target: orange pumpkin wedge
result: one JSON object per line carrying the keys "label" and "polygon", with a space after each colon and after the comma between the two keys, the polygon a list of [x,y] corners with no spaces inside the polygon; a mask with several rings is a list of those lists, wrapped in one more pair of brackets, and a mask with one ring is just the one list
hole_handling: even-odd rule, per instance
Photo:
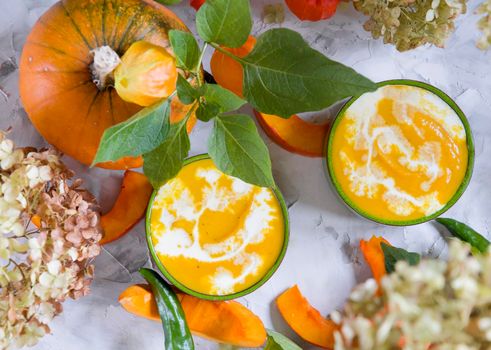
{"label": "orange pumpkin wedge", "polygon": [[[217,83],[223,87],[233,92],[237,95],[241,97],[243,96],[243,69],[240,63],[236,61],[227,55],[215,49],[210,62],[210,67],[214,78]],[[256,38],[252,36],[249,36],[246,42],[240,48],[222,48],[238,57],[244,57],[252,51],[256,43]]]}
{"label": "orange pumpkin wedge", "polygon": [[145,213],[153,188],[145,176],[140,173],[127,170],[124,175],[120,192],[116,201],[112,209],[101,217],[101,224],[105,234],[99,244],[106,244],[120,238],[142,219]]}
{"label": "orange pumpkin wedge", "polygon": [[127,311],[137,316],[160,322],[161,321],[158,310],[157,306],[154,300],[154,297],[148,285],[136,284],[138,285],[133,285],[124,290],[119,296],[118,300],[122,307]]}
{"label": "orange pumpkin wedge", "polygon": [[276,143],[281,147],[291,152],[310,157],[322,157],[324,153],[324,143],[329,128],[328,123],[316,124],[306,121],[295,115],[287,119],[276,116],[262,113],[255,111],[256,118],[267,135]]}
{"label": "orange pumpkin wedge", "polygon": [[390,245],[390,243],[382,237],[372,236],[368,241],[360,240],[360,248],[369,266],[376,281],[380,283],[381,279],[387,274],[385,266],[385,259],[383,251],[381,245],[382,242],[386,244]]}
{"label": "orange pumpkin wedge", "polygon": [[325,318],[314,308],[313,308],[301,293],[297,285],[287,290],[276,299],[277,306],[282,316],[288,325],[303,339],[308,342],[321,348],[330,349],[334,348],[334,334],[338,327],[335,323]]}
{"label": "orange pumpkin wedge", "polygon": [[[200,299],[186,294],[178,293],[178,297],[181,303],[189,327],[192,333],[198,336],[214,341],[241,347],[260,347],[266,340],[266,331],[262,322],[259,318],[243,305],[234,301],[209,301]],[[119,302],[126,311],[141,317],[160,322],[159,314],[151,291],[147,285],[133,285],[126,289],[119,297]]]}

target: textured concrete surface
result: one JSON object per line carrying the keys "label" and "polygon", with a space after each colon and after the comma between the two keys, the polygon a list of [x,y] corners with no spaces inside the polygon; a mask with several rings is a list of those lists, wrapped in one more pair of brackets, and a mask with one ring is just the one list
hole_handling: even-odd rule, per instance
{"label": "textured concrete surface", "polygon": [[[305,348],[310,347],[301,342],[283,322],[272,302],[277,295],[292,284],[298,284],[308,299],[325,315],[342,305],[352,287],[369,276],[369,272],[357,247],[359,239],[373,234],[384,235],[394,244],[434,257],[444,257],[446,253],[445,241],[437,227],[431,223],[405,228],[390,227],[374,224],[354,215],[340,202],[331,189],[324,173],[322,160],[302,157],[284,151],[263,135],[270,149],[276,178],[290,206],[291,230],[291,241],[285,260],[271,280],[259,290],[241,300],[263,319],[266,325],[289,335]],[[468,116],[474,133],[476,148],[476,158],[474,176],[466,193],[448,214],[469,223],[484,234],[488,236],[491,213],[491,188],[490,184],[491,162],[491,51],[483,52],[475,48],[477,17],[472,13],[480,1],[470,1],[468,14],[458,19],[457,29],[444,50],[432,47],[425,47],[406,53],[398,53],[393,47],[374,40],[362,29],[363,17],[354,11],[349,3],[342,3],[337,14],[332,20],[315,23],[299,22],[287,12],[286,22],[281,25],[299,30],[313,46],[332,58],[351,66],[376,81],[400,78],[414,79],[428,82],[442,89],[454,98]],[[90,296],[76,302],[66,302],[64,313],[52,323],[52,334],[44,338],[34,349],[41,350],[67,350],[98,349],[102,350],[159,349],[163,348],[163,335],[159,324],[134,317],[118,307],[117,295],[130,284],[141,280],[136,272],[139,267],[150,263],[144,239],[144,229],[141,223],[129,234],[117,242],[107,245],[103,253],[96,261],[96,278]],[[17,62],[27,33],[36,20],[54,0],[1,0],[0,8],[0,128],[13,127],[12,135],[19,145],[44,145],[43,140],[32,127],[19,100]],[[104,209],[110,208],[119,188],[121,173],[83,167],[68,158],[67,161],[86,181],[86,185],[97,194]],[[192,134],[192,154],[204,153],[209,126],[199,123]],[[255,21],[254,32],[258,33],[272,27],[261,22],[260,15],[264,4],[275,3],[281,0],[253,0]],[[185,3],[173,8],[193,30],[194,11]],[[197,339],[197,349],[215,349],[217,345]],[[332,110],[321,113],[320,119],[332,115]]]}

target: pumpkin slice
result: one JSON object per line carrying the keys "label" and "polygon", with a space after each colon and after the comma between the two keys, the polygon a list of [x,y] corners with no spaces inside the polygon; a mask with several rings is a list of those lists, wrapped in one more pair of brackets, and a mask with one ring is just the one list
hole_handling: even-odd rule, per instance
{"label": "pumpkin slice", "polygon": [[380,284],[381,279],[387,274],[385,266],[385,260],[383,251],[381,245],[382,242],[390,245],[390,243],[382,237],[372,236],[369,241],[360,240],[360,250],[362,251],[363,255],[369,266],[376,281]]}
{"label": "pumpkin slice", "polygon": [[287,119],[272,115],[262,113],[255,111],[256,118],[267,135],[276,143],[283,148],[291,152],[306,156],[315,157],[322,157],[324,153],[324,144],[328,131],[328,123],[318,124],[311,123],[302,119],[296,115],[294,115]]}
{"label": "pumpkin slice", "polygon": [[136,284],[138,285],[133,285],[124,290],[120,295],[118,300],[122,307],[127,311],[137,316],[160,322],[161,321],[157,305],[154,300],[154,297],[148,285]]}
{"label": "pumpkin slice", "polygon": [[[240,347],[259,347],[266,341],[266,332],[262,321],[248,309],[240,303],[233,301],[209,301],[200,299],[186,294],[178,293],[178,297],[183,308],[189,328],[193,334],[214,341],[228,344]],[[144,285],[133,285],[128,288],[120,295],[119,300],[120,303],[126,311],[141,317],[160,322],[158,310],[154,300],[153,295],[148,286]]]}
{"label": "pumpkin slice", "polygon": [[302,295],[297,285],[287,290],[276,299],[277,306],[282,316],[289,326],[304,340],[316,346],[328,349],[332,349],[334,345],[334,332],[339,328],[335,323],[321,316],[318,310],[312,307],[306,299]]}
{"label": "pumpkin slice", "polygon": [[113,241],[119,238],[129,231],[135,224],[137,224],[144,215],[153,189],[151,185],[143,174],[132,171],[126,171],[124,175],[122,184],[121,191],[112,209],[101,217],[101,224],[105,234],[99,244],[105,244]]}
{"label": "pumpkin slice", "polygon": [[[233,92],[237,95],[241,97],[243,96],[243,69],[241,64],[227,55],[215,49],[210,62],[210,67],[214,78],[217,83],[223,87]],[[252,36],[249,36],[246,42],[240,48],[228,48],[224,47],[223,49],[238,57],[244,57],[252,51],[256,43],[256,38]]]}

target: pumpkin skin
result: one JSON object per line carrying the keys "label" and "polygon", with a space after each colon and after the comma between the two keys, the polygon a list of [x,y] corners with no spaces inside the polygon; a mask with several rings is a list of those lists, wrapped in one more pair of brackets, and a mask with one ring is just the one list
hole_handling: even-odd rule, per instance
{"label": "pumpkin skin", "polygon": [[[25,109],[34,126],[48,142],[66,154],[87,165],[91,164],[96,152],[104,130],[127,119],[140,110],[141,106],[123,101],[112,86],[101,90],[94,84],[90,66],[93,60],[91,50],[104,45],[110,46],[121,57],[133,42],[143,40],[163,47],[172,52],[168,38],[168,33],[170,29],[188,30],[184,23],[173,13],[162,5],[150,0],[63,0],[53,5],[38,21],[27,38],[20,61],[20,95]],[[141,157],[127,157],[116,162],[104,163],[100,167],[114,169],[124,169],[142,166]],[[181,121],[190,106],[185,106],[175,98],[172,102],[171,122]],[[195,123],[195,119],[191,118],[188,127],[188,132]]]}

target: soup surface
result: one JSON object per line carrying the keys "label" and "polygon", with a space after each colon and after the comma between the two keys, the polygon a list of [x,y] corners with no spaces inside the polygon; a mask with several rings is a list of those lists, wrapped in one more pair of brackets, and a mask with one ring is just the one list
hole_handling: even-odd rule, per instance
{"label": "soup surface", "polygon": [[160,188],[153,202],[151,212],[151,238],[156,254],[169,274],[189,289],[208,295],[226,295],[242,291],[258,282],[273,267],[281,252],[284,240],[284,219],[281,207],[274,193],[271,189],[254,186],[220,172],[209,158],[190,163],[183,168],[176,177]]}
{"label": "soup surface", "polygon": [[331,140],[331,169],[341,192],[346,196],[353,206],[371,217],[383,220],[398,221],[416,220],[433,214],[441,209],[450,201],[463,181],[467,169],[468,153],[465,128],[459,117],[449,105],[434,93],[418,87],[402,85],[390,85],[381,87],[373,93],[364,94],[349,106],[338,122]]}

